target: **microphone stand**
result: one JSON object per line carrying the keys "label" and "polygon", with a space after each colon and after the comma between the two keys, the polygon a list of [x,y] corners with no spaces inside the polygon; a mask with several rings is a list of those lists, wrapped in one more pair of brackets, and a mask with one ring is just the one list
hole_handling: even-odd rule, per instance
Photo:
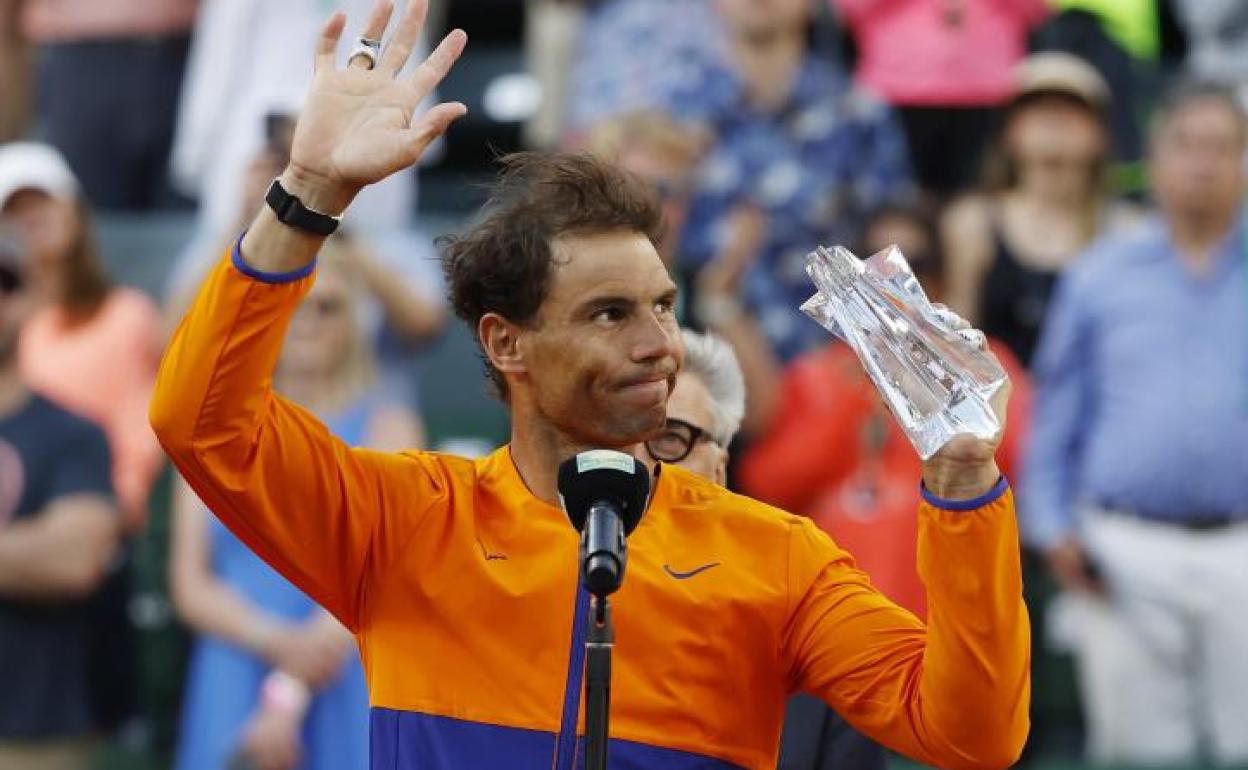
{"label": "microphone stand", "polygon": [[586,741],[587,745],[585,770],[606,770],[607,766],[610,690],[614,636],[609,600],[605,594],[592,596],[590,624],[586,641],[585,701],[586,705]]}

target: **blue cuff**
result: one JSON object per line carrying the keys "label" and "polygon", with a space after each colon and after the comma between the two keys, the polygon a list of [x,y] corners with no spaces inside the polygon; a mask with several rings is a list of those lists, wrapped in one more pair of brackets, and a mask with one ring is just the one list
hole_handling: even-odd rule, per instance
{"label": "blue cuff", "polygon": [[250,266],[244,261],[241,249],[241,243],[246,231],[238,237],[231,256],[233,266],[240,272],[248,277],[261,282],[272,284],[281,284],[294,282],[307,277],[314,272],[317,262],[315,258],[305,266],[292,271],[281,273],[273,273],[260,271]]}
{"label": "blue cuff", "polygon": [[978,509],[996,501],[1009,489],[1009,483],[1005,477],[1001,476],[995,485],[987,492],[977,497],[966,500],[947,500],[934,495],[921,482],[920,489],[922,498],[931,505],[943,510],[959,512],[965,512]]}

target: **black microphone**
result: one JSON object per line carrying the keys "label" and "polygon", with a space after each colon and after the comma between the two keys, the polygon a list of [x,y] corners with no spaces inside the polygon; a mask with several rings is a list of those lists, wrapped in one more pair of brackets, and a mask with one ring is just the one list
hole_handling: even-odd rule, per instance
{"label": "black microphone", "polygon": [[618,590],[623,580],[627,557],[626,538],[638,524],[644,512],[650,491],[650,482],[648,470],[630,455],[612,450],[588,450],[560,464],[557,483],[561,502],[573,525],[581,535],[581,560],[584,585],[589,592],[601,598]]}

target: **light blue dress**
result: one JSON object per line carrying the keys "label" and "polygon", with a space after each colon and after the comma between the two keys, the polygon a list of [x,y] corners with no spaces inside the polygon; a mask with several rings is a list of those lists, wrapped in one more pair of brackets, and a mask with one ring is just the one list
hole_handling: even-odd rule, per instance
{"label": "light blue dress", "polygon": [[[260,688],[271,667],[265,660],[215,637],[200,636],[194,644],[185,691],[176,770],[224,770],[237,749],[243,728],[258,703]],[[369,707],[365,676],[357,653],[353,653],[338,677],[316,693],[304,721],[302,770],[368,770]],[[215,575],[256,606],[273,615],[293,621],[302,621],[320,610],[314,602],[258,558],[215,518],[210,516],[211,560]],[[368,422],[376,404],[368,397],[326,423],[330,431],[352,446],[363,442]]]}

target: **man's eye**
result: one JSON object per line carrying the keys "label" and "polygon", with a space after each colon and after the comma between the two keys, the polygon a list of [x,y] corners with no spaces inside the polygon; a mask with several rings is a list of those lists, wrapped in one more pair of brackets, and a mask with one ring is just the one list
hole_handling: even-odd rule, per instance
{"label": "man's eye", "polygon": [[655,308],[656,313],[662,315],[671,314],[674,310],[674,301],[666,299],[656,303]]}
{"label": "man's eye", "polygon": [[603,321],[614,322],[624,319],[624,313],[622,309],[617,307],[606,307],[596,311],[592,317],[594,321]]}

